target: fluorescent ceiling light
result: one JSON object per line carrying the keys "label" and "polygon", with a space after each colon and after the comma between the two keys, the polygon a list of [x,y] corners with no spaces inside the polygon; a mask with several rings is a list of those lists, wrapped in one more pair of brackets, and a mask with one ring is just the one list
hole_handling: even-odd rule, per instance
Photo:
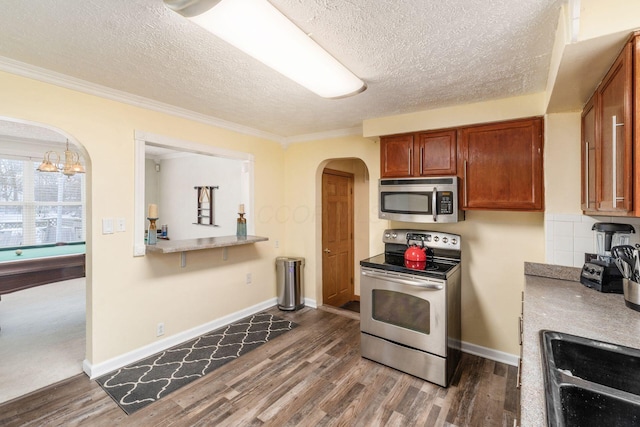
{"label": "fluorescent ceiling light", "polygon": [[356,76],[322,48],[266,0],[164,0],[167,7],[186,17],[232,45],[322,97],[329,98],[338,98],[358,94],[366,89],[365,83]]}

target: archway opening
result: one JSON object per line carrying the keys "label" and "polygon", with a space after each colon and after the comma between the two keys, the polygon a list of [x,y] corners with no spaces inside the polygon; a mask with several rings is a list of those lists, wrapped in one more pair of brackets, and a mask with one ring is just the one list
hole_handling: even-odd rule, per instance
{"label": "archway opening", "polygon": [[[357,309],[358,305],[353,303],[359,302],[360,288],[360,280],[358,272],[359,261],[369,256],[369,234],[370,188],[369,171],[364,161],[358,158],[337,158],[335,159],[328,159],[321,163],[318,169],[317,186],[317,201],[324,211],[327,206],[326,194],[323,199],[323,177],[325,171],[335,171],[353,177],[352,218],[353,222],[351,226],[353,250],[348,264],[350,269],[349,276],[353,278],[352,287],[353,291],[350,300],[341,305],[352,303],[343,308],[352,309]],[[323,214],[323,220],[317,222],[316,234],[317,238],[317,264],[320,268],[317,274],[317,283],[323,284],[316,289],[316,300],[322,305],[326,305],[325,297],[327,293],[327,286],[341,286],[331,283],[326,274],[330,253],[325,252],[323,235],[327,235],[326,224],[327,217]]]}
{"label": "archway opening", "polygon": [[67,149],[80,154],[79,160],[87,171],[89,162],[85,151],[75,139],[63,131],[46,125],[0,116],[0,262],[0,358],[3,362],[0,368],[3,385],[0,395],[0,403],[81,373],[87,346],[87,297],[90,280],[85,276],[86,256],[89,242],[87,230],[89,187],[87,173],[64,174],[60,171],[42,172],[37,170],[47,151],[53,164],[59,163]]}

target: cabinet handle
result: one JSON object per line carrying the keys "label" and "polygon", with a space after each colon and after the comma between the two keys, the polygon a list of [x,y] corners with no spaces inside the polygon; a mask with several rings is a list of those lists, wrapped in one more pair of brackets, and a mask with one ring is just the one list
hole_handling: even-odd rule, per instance
{"label": "cabinet handle", "polygon": [[420,165],[419,174],[422,175],[423,173],[423,155],[424,149],[422,146],[420,149],[420,160],[419,167]]}
{"label": "cabinet handle", "polygon": [[612,172],[613,176],[612,183],[612,200],[613,208],[616,208],[618,201],[623,201],[625,197],[617,197],[617,126],[624,126],[624,123],[617,123],[617,117],[615,114],[612,118],[612,157],[613,155],[612,164]]}
{"label": "cabinet handle", "polygon": [[585,143],[585,204],[587,208],[588,210],[589,208],[589,143],[587,140]]}
{"label": "cabinet handle", "polygon": [[467,186],[467,160],[465,160],[464,163],[464,175],[463,173],[464,181],[464,206],[467,207],[468,207],[468,203]]}
{"label": "cabinet handle", "polygon": [[408,169],[409,175],[412,175],[411,165],[412,161],[412,148],[409,148],[408,165]]}
{"label": "cabinet handle", "polygon": [[522,363],[523,365],[522,357],[523,359],[522,349],[521,352],[520,358],[518,363],[518,367],[516,381],[516,388],[519,389],[521,388],[522,382]]}

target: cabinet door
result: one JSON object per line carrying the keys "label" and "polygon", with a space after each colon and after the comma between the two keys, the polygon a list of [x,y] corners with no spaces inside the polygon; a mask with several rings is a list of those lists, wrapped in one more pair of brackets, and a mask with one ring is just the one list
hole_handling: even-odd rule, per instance
{"label": "cabinet door", "polygon": [[581,139],[582,145],[581,149],[582,157],[582,193],[581,202],[582,210],[586,212],[595,212],[597,208],[596,177],[596,137],[597,133],[596,126],[596,108],[597,92],[586,104],[582,114]]}
{"label": "cabinet door", "polygon": [[459,131],[458,140],[461,145],[463,163],[461,173],[463,179],[462,204],[465,209],[512,210],[543,211],[542,137],[543,123],[541,117],[465,128]]}
{"label": "cabinet door", "polygon": [[599,191],[598,208],[599,212],[626,213],[632,209],[631,188],[632,154],[632,132],[633,128],[632,115],[632,44],[627,44],[598,89],[599,123],[600,128],[599,166],[596,177]]}
{"label": "cabinet door", "polygon": [[413,134],[381,137],[380,141],[381,151],[381,177],[410,177],[413,173],[413,145],[414,139]]}
{"label": "cabinet door", "polygon": [[457,170],[457,157],[456,134],[455,129],[450,131],[421,133],[417,135],[417,152],[416,158],[417,164],[414,168],[420,176],[449,175],[456,174]]}

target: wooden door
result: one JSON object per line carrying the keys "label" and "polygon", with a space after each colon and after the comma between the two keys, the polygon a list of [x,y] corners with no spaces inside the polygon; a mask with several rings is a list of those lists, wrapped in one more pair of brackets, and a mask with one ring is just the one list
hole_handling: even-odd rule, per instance
{"label": "wooden door", "polygon": [[417,135],[416,148],[417,152],[414,158],[417,163],[414,168],[420,176],[455,175],[457,171],[457,156],[456,133],[455,129],[446,131],[426,132]]}
{"label": "wooden door", "polygon": [[381,177],[410,177],[413,173],[413,150],[414,138],[412,134],[401,135],[381,137],[380,141],[381,153]]}
{"label": "wooden door", "polygon": [[596,101],[597,95],[595,94],[586,104],[582,114],[581,139],[582,144],[581,149],[582,157],[582,181],[582,193],[581,202],[582,210],[586,212],[595,212],[597,207],[596,173],[596,164],[597,160],[596,153],[596,137],[597,133],[596,126]]}
{"label": "wooden door", "polygon": [[627,44],[606,76],[598,89],[598,116],[600,133],[599,164],[596,177],[599,192],[598,205],[598,210],[602,212],[623,213],[629,212],[632,208],[631,189],[632,151],[632,75],[633,69],[632,44]]}
{"label": "wooden door", "polygon": [[323,277],[323,304],[339,307],[353,299],[354,289],[353,208],[353,175],[335,170],[325,169],[323,173],[322,196],[322,227],[323,261],[322,265]]}
{"label": "wooden door", "polygon": [[514,210],[543,211],[543,193],[542,130],[543,124],[541,118],[532,118],[463,128],[459,131],[458,140],[461,145],[462,170],[458,173],[463,177],[462,204],[464,209]]}

